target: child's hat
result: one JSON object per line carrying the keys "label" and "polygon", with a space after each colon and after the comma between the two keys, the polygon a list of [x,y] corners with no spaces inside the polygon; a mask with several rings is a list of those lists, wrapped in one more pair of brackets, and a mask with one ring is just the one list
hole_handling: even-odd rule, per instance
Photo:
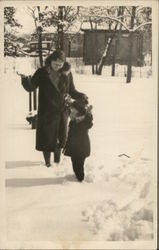
{"label": "child's hat", "polygon": [[88,103],[88,101],[86,99],[82,98],[76,100],[70,105],[79,111],[80,113],[85,114],[86,112],[86,106]]}

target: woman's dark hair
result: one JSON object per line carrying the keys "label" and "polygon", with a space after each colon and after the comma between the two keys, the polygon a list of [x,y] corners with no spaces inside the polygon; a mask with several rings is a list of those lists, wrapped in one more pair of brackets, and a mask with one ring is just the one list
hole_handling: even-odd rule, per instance
{"label": "woman's dark hair", "polygon": [[46,66],[50,66],[50,65],[52,61],[57,61],[55,60],[59,59],[64,62],[65,62],[65,58],[66,59],[64,51],[63,51],[60,49],[56,49],[55,51],[46,58],[45,63]]}

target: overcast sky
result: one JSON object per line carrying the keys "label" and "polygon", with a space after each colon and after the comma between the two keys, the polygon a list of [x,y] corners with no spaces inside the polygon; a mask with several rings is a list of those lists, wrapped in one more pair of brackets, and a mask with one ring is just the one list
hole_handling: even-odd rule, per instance
{"label": "overcast sky", "polygon": [[[22,25],[24,26],[20,29],[18,27],[18,30],[19,34],[28,33],[33,33],[35,30],[35,26],[33,18],[27,13],[27,7],[28,6],[24,7],[20,6],[22,7],[18,7],[16,8],[15,19]],[[74,27],[75,28],[71,28],[69,31],[72,29],[75,32],[79,31],[80,25],[80,24],[81,23],[77,22]],[[49,29],[49,27],[45,28],[45,31],[52,32],[54,31],[53,27],[52,25]]]}
{"label": "overcast sky", "polygon": [[18,7],[17,9],[16,7],[15,20],[16,18],[18,22],[22,25],[24,26],[20,29],[19,28],[19,33],[32,33],[34,31],[35,27],[34,21],[32,17],[27,14],[26,9],[28,7]]}

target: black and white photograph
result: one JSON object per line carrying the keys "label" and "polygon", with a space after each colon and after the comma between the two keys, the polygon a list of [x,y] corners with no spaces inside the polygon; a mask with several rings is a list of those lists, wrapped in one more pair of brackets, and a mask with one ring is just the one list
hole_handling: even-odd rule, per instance
{"label": "black and white photograph", "polygon": [[75,1],[5,1],[0,1],[1,13],[1,92],[1,171],[1,207],[0,211],[1,221],[0,249],[8,250],[55,249],[110,249],[157,249],[157,145],[158,59],[158,1],[128,1]]}

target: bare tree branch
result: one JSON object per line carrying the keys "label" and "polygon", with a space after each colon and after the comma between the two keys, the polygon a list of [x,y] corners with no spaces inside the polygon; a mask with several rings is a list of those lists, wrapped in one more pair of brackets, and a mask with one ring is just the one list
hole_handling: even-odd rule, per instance
{"label": "bare tree branch", "polygon": [[[108,19],[114,21],[115,21],[121,24],[126,30],[131,31],[133,31],[127,27],[122,21],[117,18],[109,16],[98,16],[104,19]],[[96,17],[98,17],[97,15]],[[120,18],[121,18],[121,17],[120,16]]]}
{"label": "bare tree branch", "polygon": [[[128,31],[130,32],[134,32],[139,29],[143,26],[147,25],[151,25],[152,23],[153,22],[148,22],[144,23],[133,29],[128,28],[125,23],[120,20],[117,18],[109,16],[99,16],[104,19],[108,19],[119,23]],[[82,22],[86,22],[88,21],[84,21]],[[96,17],[98,17],[97,15]],[[121,16],[120,17],[121,19]]]}
{"label": "bare tree branch", "polygon": [[126,8],[125,6],[125,8],[130,15],[131,17],[131,12],[130,11],[127,6]]}
{"label": "bare tree branch", "polygon": [[27,13],[28,14],[34,18],[35,14],[36,7],[30,8],[32,7],[27,7],[26,11]]}
{"label": "bare tree branch", "polygon": [[71,18],[67,26],[64,30],[64,33],[68,31],[68,30],[72,25],[72,24],[76,18],[77,16],[77,11],[75,15],[74,13],[73,17],[72,15]]}
{"label": "bare tree branch", "polygon": [[[71,37],[72,40],[79,32],[80,34],[80,32],[82,29],[83,20],[80,25],[80,27],[78,31],[73,35]],[[69,40],[69,39],[68,38],[68,40]]]}
{"label": "bare tree branch", "polygon": [[146,25],[152,25],[152,22],[146,22],[140,25],[134,29],[133,28],[133,32],[134,32],[142,27]]}
{"label": "bare tree branch", "polygon": [[91,17],[89,17],[89,20],[92,31],[93,29],[93,25]]}
{"label": "bare tree branch", "polygon": [[138,13],[145,9],[145,7],[139,7],[136,12],[136,15],[140,14]]}
{"label": "bare tree branch", "polygon": [[27,7],[27,10],[25,10],[29,12],[27,13],[32,16],[34,20],[34,23],[37,30],[37,22],[35,14],[36,7],[30,8],[32,7]]}

